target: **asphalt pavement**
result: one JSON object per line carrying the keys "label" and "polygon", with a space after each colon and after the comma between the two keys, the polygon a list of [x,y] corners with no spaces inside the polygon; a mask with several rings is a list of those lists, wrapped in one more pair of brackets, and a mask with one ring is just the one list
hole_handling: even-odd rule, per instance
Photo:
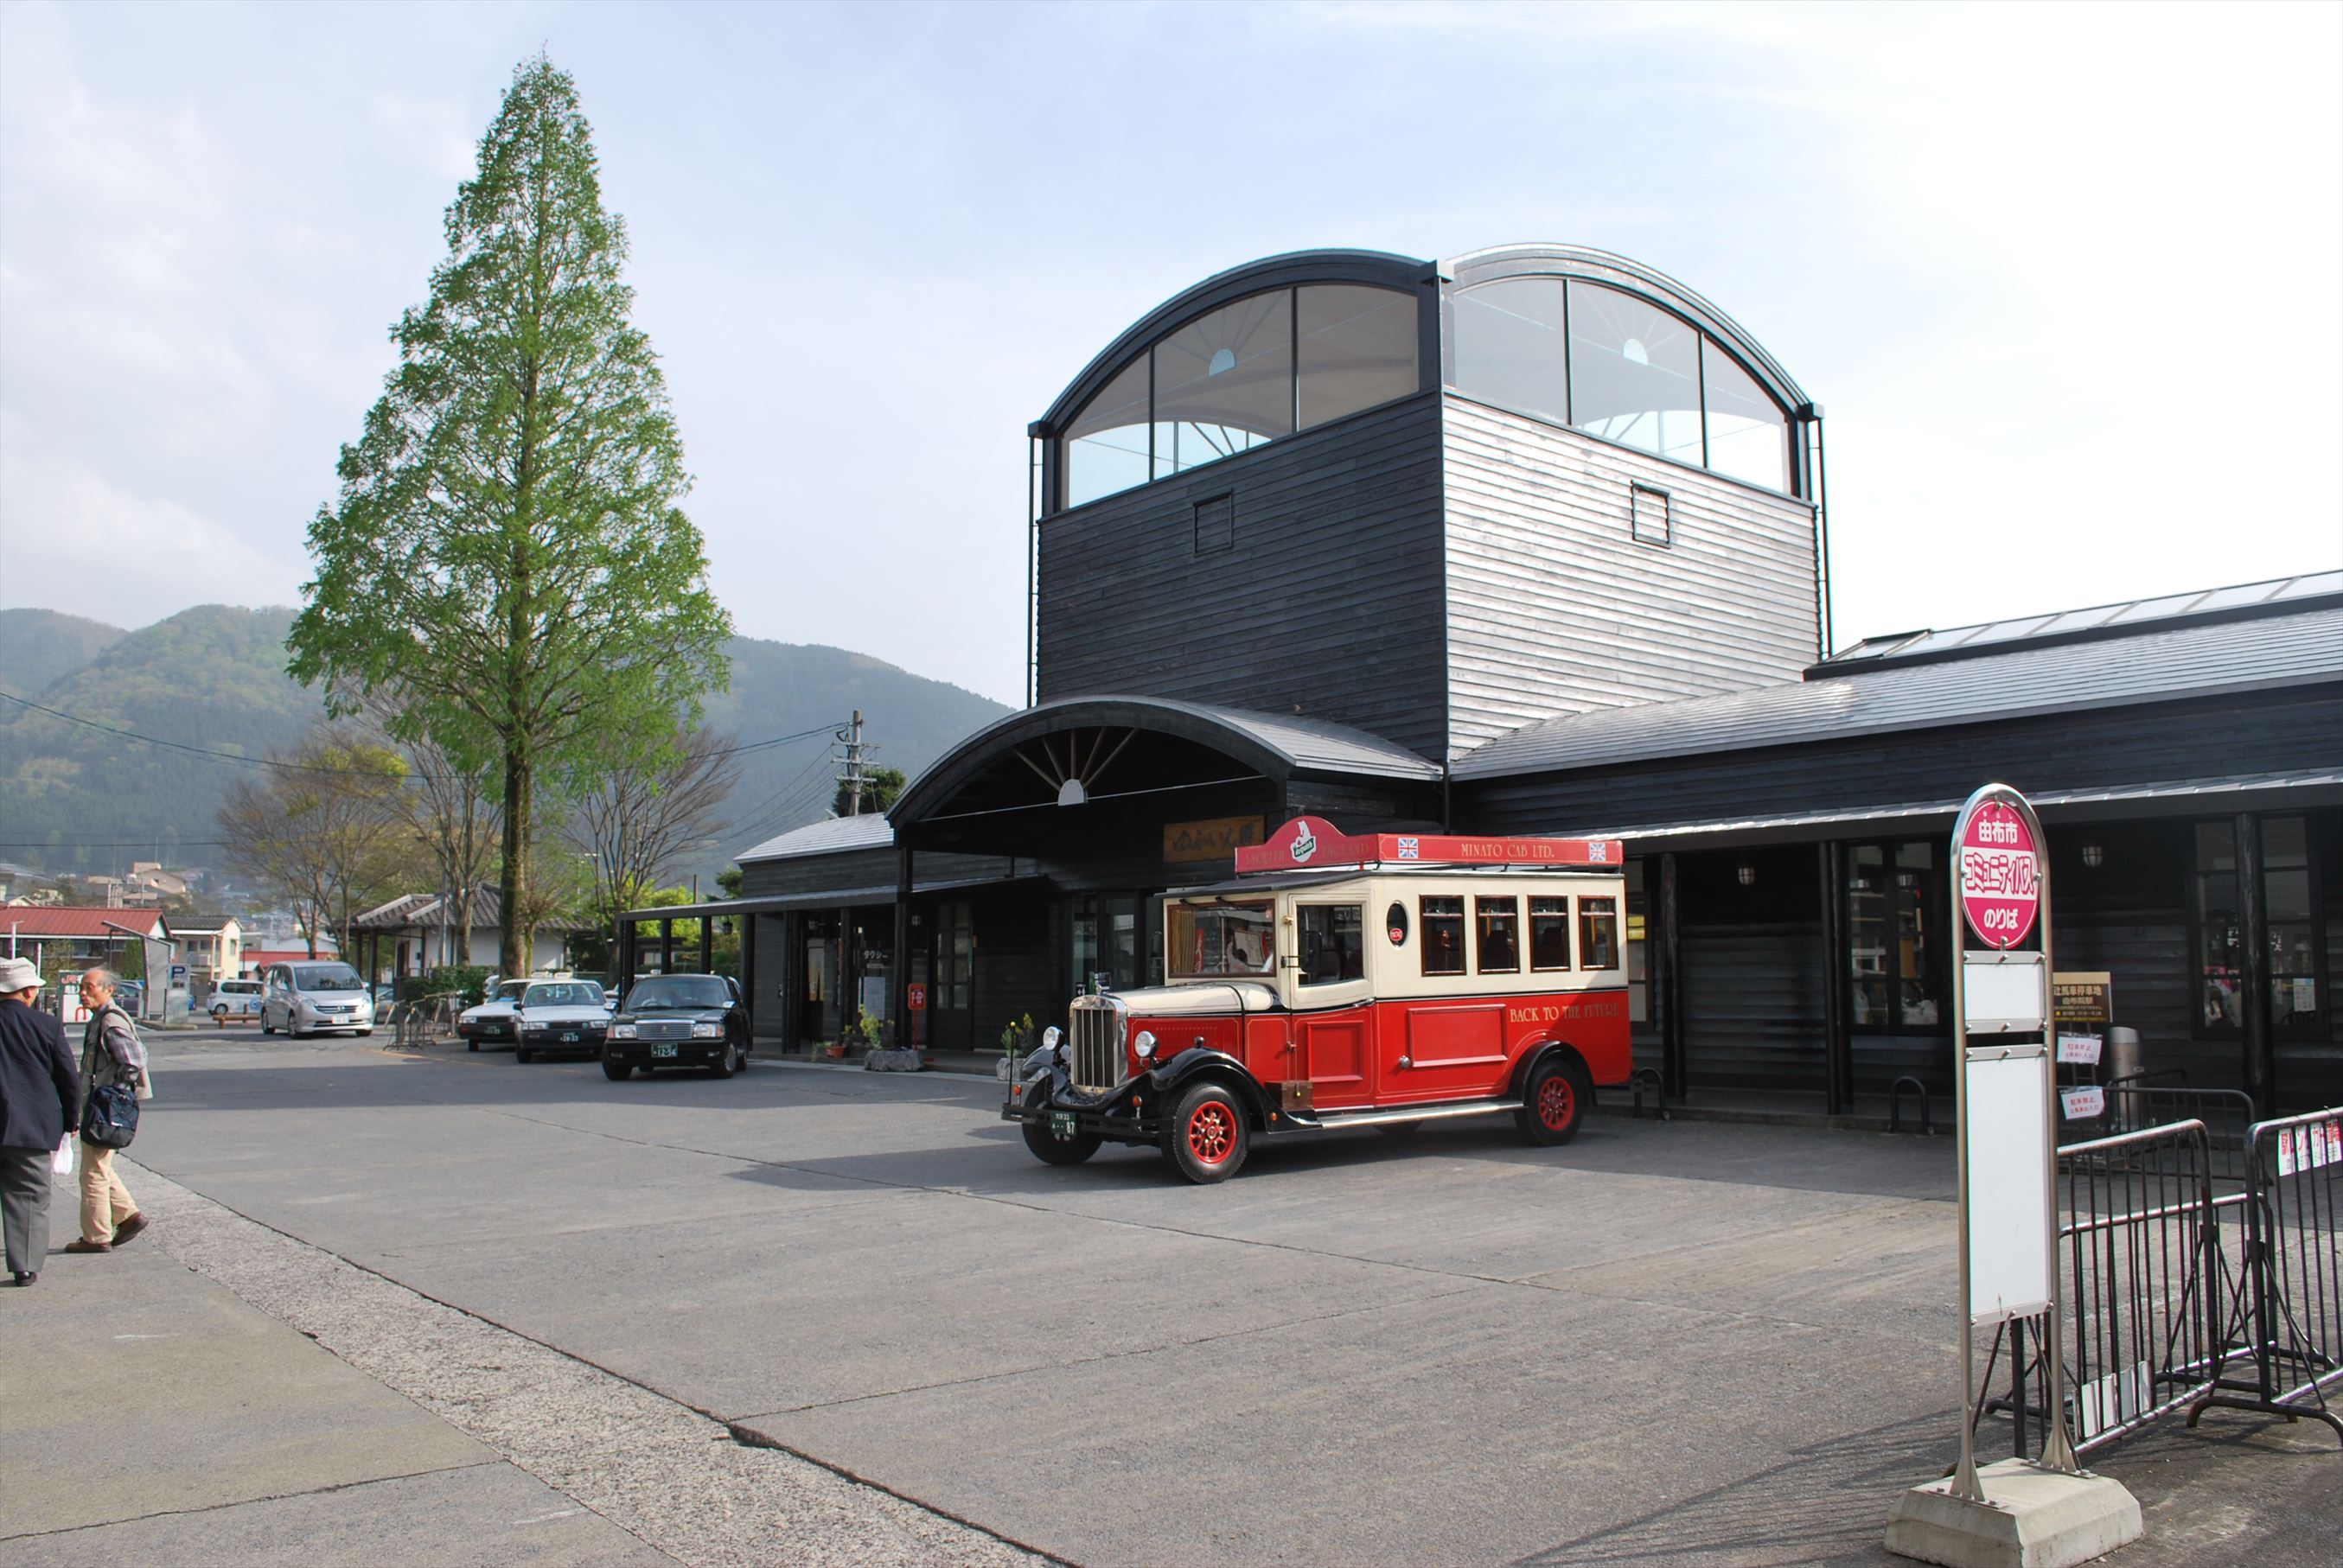
{"label": "asphalt pavement", "polygon": [[[55,1258],[33,1292],[3,1292],[11,1343],[65,1346],[35,1400],[45,1419],[0,1438],[0,1563],[41,1561],[56,1531],[147,1533],[199,1519],[265,1548],[274,1512],[377,1519],[354,1541],[398,1540],[405,1495],[443,1488],[486,1524],[459,1531],[468,1561],[925,1561],[1233,1562],[1873,1562],[1895,1493],[1948,1463],[1956,1431],[1949,1141],[1600,1116],[1566,1149],[1532,1150],[1500,1122],[1263,1144],[1240,1179],[1212,1189],[1179,1183],[1151,1154],[1111,1150],[1071,1171],[1038,1165],[997,1115],[993,1083],[760,1063],[740,1078],[605,1081],[595,1066],[357,1041],[266,1041],[234,1031],[156,1040],[158,1084],[129,1177],[158,1220],[149,1237],[109,1258]],[[2312,1561],[2331,1541],[2343,1465],[2324,1429],[2216,1414],[2202,1431],[2135,1437],[2096,1462],[2141,1495],[2151,1532],[2122,1562]],[[223,1444],[125,1452],[116,1491],[76,1484],[113,1429],[70,1409],[73,1387],[115,1360],[65,1345],[96,1299],[131,1289],[178,1343],[240,1346],[222,1366],[267,1365],[304,1393],[236,1402],[242,1382],[186,1367],[125,1386],[131,1409],[166,1387],[191,1412],[226,1402]]]}

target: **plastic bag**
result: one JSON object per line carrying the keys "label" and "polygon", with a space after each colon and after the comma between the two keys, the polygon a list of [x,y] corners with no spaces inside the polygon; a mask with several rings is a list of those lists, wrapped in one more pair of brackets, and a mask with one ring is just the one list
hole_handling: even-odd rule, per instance
{"label": "plastic bag", "polygon": [[74,1136],[69,1132],[61,1141],[52,1158],[52,1171],[55,1176],[69,1175],[74,1171]]}

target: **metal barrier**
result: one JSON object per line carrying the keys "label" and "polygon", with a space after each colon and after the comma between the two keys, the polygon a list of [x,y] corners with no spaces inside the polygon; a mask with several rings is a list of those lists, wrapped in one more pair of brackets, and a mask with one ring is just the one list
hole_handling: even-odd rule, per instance
{"label": "metal barrier", "polygon": [[1919,1094],[1921,1110],[1920,1131],[1924,1135],[1934,1135],[1931,1097],[1926,1085],[1917,1077],[1907,1075],[1896,1079],[1891,1087],[1891,1111],[1889,1132],[1900,1133],[1902,1130],[1902,1107],[1905,1090],[1907,1085]]}
{"label": "metal barrier", "polygon": [[432,1043],[437,1039],[454,1036],[457,1019],[460,1010],[461,998],[457,992],[415,999],[396,1005],[392,1018],[396,1044],[403,1048],[416,1048]]}
{"label": "metal barrier", "polygon": [[2162,1126],[2193,1119],[2206,1125],[2217,1181],[2241,1187],[2247,1180],[2246,1154],[2248,1137],[2257,1117],[2252,1097],[2239,1091],[2187,1088],[2185,1084],[2171,1085],[2118,1081],[2108,1085],[2108,1127],[2113,1133]]}
{"label": "metal barrier", "polygon": [[1632,1119],[1642,1119],[1644,1111],[1644,1093],[1647,1082],[1652,1089],[1657,1119],[1664,1121],[1671,1119],[1665,1104],[1664,1077],[1657,1068],[1635,1069],[1629,1080],[1632,1097]]}
{"label": "metal barrier", "polygon": [[2230,1321],[2228,1337],[2253,1363],[2251,1382],[2225,1379],[2191,1412],[2191,1425],[2207,1407],[2235,1408],[2322,1421],[2343,1437],[2343,1421],[2328,1405],[2328,1388],[2343,1377],[2343,1106],[2256,1124],[2248,1134],[2245,1285]]}
{"label": "metal barrier", "polygon": [[[2066,1333],[2064,1399],[2071,1441],[2077,1454],[2107,1443],[2212,1392],[2223,1369],[2222,1312],[2229,1292],[2220,1241],[2220,1209],[2243,1206],[2243,1195],[2217,1195],[2207,1130],[2201,1121],[2191,1120],[2063,1147],[2058,1151],[2064,1215],[2059,1232],[2059,1260],[2070,1316]],[[2046,1429],[2040,1342],[2046,1320],[2040,1315],[2003,1325],[1988,1358],[1984,1387],[1993,1387],[1995,1363],[2007,1344],[2011,1367],[2008,1395],[1980,1399],[1974,1415],[2003,1412],[2012,1416],[2015,1453],[2034,1458]]]}

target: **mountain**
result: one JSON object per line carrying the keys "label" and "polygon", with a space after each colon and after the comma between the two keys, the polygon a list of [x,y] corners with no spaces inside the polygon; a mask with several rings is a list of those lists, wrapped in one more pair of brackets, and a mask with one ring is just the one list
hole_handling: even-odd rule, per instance
{"label": "mountain", "polygon": [[[0,610],[0,686],[66,713],[163,742],[253,759],[291,745],[322,704],[283,673],[293,610],[201,606],[131,633],[44,610]],[[731,690],[708,699],[706,722],[744,746],[805,730],[814,733],[741,754],[740,778],[726,809],[732,822],[679,875],[699,874],[704,888],[739,849],[825,814],[839,768],[832,734],[860,709],[874,762],[915,775],[961,738],[1008,711],[986,698],[845,649],[735,638]],[[216,816],[230,779],[249,771],[251,764],[178,750],[60,719],[0,699],[0,857],[52,870],[120,872],[133,859],[158,859],[174,867],[215,864]]]}
{"label": "mountain", "polygon": [[127,635],[122,629],[80,617],[40,608],[0,608],[0,689],[32,697],[58,678],[88,663],[107,647]]}

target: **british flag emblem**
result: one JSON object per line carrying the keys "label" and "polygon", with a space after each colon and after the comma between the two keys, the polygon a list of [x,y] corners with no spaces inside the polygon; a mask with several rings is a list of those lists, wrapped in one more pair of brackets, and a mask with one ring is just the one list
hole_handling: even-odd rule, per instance
{"label": "british flag emblem", "polygon": [[1397,858],[1403,860],[1413,860],[1420,859],[1420,839],[1413,837],[1402,837],[1398,839]]}

